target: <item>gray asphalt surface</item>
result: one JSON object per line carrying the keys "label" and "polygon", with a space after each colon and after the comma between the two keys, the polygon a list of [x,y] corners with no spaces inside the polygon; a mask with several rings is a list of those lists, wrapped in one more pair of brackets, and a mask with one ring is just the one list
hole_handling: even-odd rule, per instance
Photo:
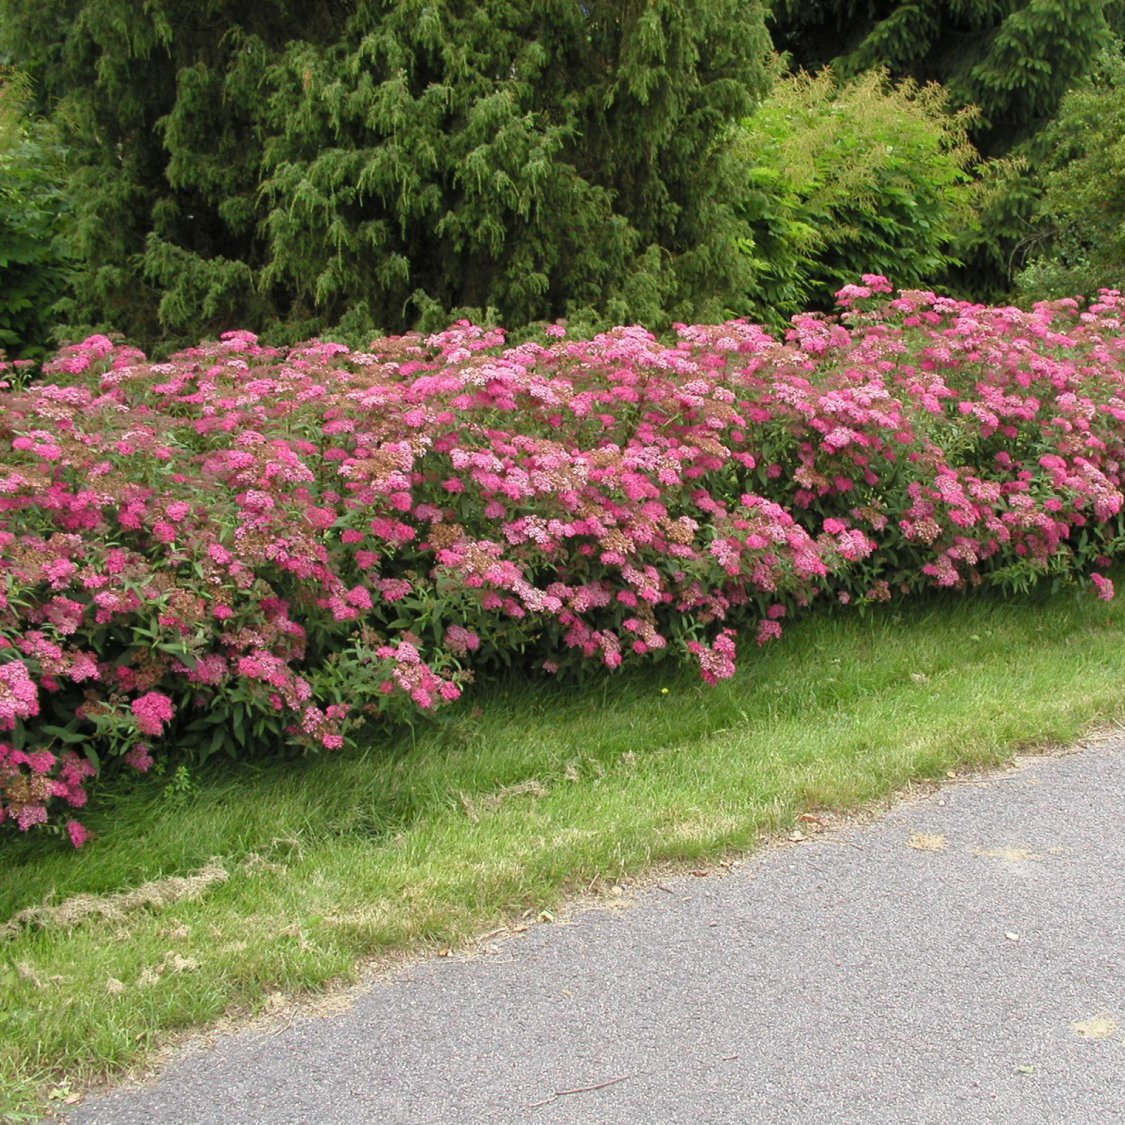
{"label": "gray asphalt surface", "polygon": [[639,893],[626,909],[586,912],[499,942],[472,959],[445,958],[416,965],[359,992],[348,1012],[224,1036],[212,1047],[183,1050],[152,1084],[91,1099],[69,1117],[79,1125],[417,1122],[648,1123],[1104,1123],[1125,1121],[1125,738],[1116,738],[1063,757],[1034,759],[994,779],[955,783],[924,799],[900,805],[872,824],[832,830],[806,842],[768,848],[732,871],[681,877]]}

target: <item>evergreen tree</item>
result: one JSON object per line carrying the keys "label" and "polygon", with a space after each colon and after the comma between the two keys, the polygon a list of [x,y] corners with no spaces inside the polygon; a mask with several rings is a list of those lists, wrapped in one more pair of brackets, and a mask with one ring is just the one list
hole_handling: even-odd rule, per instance
{"label": "evergreen tree", "polygon": [[1036,228],[1024,245],[1027,261],[1016,279],[1018,294],[1027,301],[1082,295],[1093,296],[1101,288],[1125,288],[1125,45],[1119,40],[1103,54],[1088,81],[1065,96],[1057,118],[1050,127],[1051,159],[1044,171],[1045,190],[1036,210]]}
{"label": "evergreen tree", "polygon": [[289,337],[337,328],[355,334],[404,328],[463,307],[491,310],[509,326],[593,310],[614,321],[719,314],[727,295],[747,287],[747,264],[735,245],[738,224],[729,206],[731,127],[764,91],[767,40],[760,0],[321,0],[265,4],[237,0],[9,0],[4,35],[10,48],[36,72],[47,105],[69,132],[74,167],[68,187],[76,218],[70,248],[79,264],[69,319],[107,324],[146,344],[249,324]]}

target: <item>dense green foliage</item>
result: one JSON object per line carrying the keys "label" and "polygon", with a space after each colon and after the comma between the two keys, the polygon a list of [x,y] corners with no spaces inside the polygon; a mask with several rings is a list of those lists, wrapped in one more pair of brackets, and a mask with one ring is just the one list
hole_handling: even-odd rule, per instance
{"label": "dense green foliage", "polygon": [[43,353],[47,338],[47,312],[63,290],[64,270],[55,249],[62,214],[62,194],[59,187],[61,168],[58,151],[49,127],[30,118],[31,91],[27,79],[17,73],[0,73],[0,348],[13,357],[37,356]]}
{"label": "dense green foliage", "polygon": [[769,96],[744,125],[739,143],[747,181],[740,212],[753,231],[741,244],[756,268],[749,312],[765,324],[780,325],[806,307],[831,308],[837,291],[857,278],[856,269],[893,276],[903,288],[923,287],[955,262],[956,244],[967,242],[974,225],[974,204],[979,198],[967,171],[977,163],[977,154],[967,139],[970,112],[951,113],[941,86],[920,87],[909,79],[892,87],[881,72],[872,71],[839,85],[827,67],[814,77],[804,73],[778,79]]}
{"label": "dense green foliage", "polygon": [[[887,273],[900,285],[941,283],[983,300],[1005,293],[1039,208],[1033,267],[1020,284],[1037,295],[1090,278],[1061,169],[1078,154],[1071,141],[1085,110],[1072,108],[1072,124],[1050,128],[1062,96],[1083,77],[1121,19],[1122,4],[1103,0],[832,0],[814,5],[790,0],[531,0],[379,0],[260,4],[239,0],[10,0],[0,12],[0,61],[16,59],[34,80],[35,106],[65,138],[69,160],[62,194],[55,191],[45,134],[26,125],[26,87],[6,101],[23,115],[17,161],[5,156],[3,340],[33,354],[51,319],[70,337],[112,328],[155,353],[247,325],[275,343],[321,334],[360,344],[382,331],[438,327],[463,314],[513,327],[565,316],[577,331],[608,323],[718,320],[735,313],[776,325],[801,308],[829,306],[832,291],[864,271]],[[776,47],[810,73],[830,62],[840,88],[828,77],[769,81],[767,7]],[[62,302],[52,244],[76,264]],[[72,212],[53,243],[62,199]],[[1055,202],[1038,205],[1050,172]]]}
{"label": "dense green foliage", "polygon": [[1028,263],[1017,277],[1017,291],[1026,299],[1042,299],[1080,293],[1095,293],[1100,287],[1119,288],[1125,286],[1125,49],[1119,41],[1112,50],[1105,52],[1089,84],[1068,94],[1051,129],[1052,157],[1045,176],[1045,192],[1037,213],[1038,227],[1029,242]]}
{"label": "dense green foliage", "polygon": [[12,0],[4,32],[10,48],[34,67],[48,101],[68,127],[75,160],[68,188],[76,212],[70,245],[79,263],[69,320],[112,326],[143,345],[248,325],[289,337],[334,329],[355,335],[441,320],[453,309],[491,310],[509,326],[594,309],[612,321],[702,318],[721,311],[725,295],[746,288],[747,263],[735,246],[737,226],[726,200],[734,167],[724,151],[732,126],[765,90],[767,36],[759,0],[535,0],[444,0],[260,5],[240,0],[34,0]]}
{"label": "dense green foliage", "polygon": [[986,155],[1005,153],[1040,129],[1053,116],[1063,95],[1085,70],[1108,35],[1104,0],[829,0],[812,5],[802,0],[774,0],[774,42],[777,49],[791,52],[796,63],[809,68],[831,62],[841,75],[886,66],[893,75],[943,83],[956,105],[975,105],[982,111],[973,136]]}
{"label": "dense green foliage", "polygon": [[1062,97],[1086,72],[1111,33],[1107,14],[1116,20],[1116,6],[1101,0],[829,0],[812,5],[802,0],[773,0],[774,40],[777,49],[790,52],[795,64],[811,69],[830,62],[842,76],[884,66],[896,77],[912,77],[921,82],[938,81],[946,87],[955,106],[978,106],[981,114],[970,136],[986,156],[1011,155],[1022,164],[1022,174],[999,176],[982,212],[981,235],[965,256],[965,268],[958,276],[958,285],[978,298],[993,297],[1008,288],[1013,249],[1027,235],[1028,223],[1041,189],[1035,172],[1051,151],[1043,129],[1056,113]]}

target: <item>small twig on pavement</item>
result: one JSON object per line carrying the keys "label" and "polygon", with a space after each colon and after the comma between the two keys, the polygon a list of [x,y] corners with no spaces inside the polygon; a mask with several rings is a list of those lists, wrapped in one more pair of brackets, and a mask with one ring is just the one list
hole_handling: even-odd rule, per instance
{"label": "small twig on pavement", "polygon": [[612,1078],[602,1082],[586,1086],[557,1091],[548,1098],[530,1104],[530,1108],[540,1107],[550,1103],[562,1096],[594,1091],[625,1081],[634,1076],[630,1074]]}

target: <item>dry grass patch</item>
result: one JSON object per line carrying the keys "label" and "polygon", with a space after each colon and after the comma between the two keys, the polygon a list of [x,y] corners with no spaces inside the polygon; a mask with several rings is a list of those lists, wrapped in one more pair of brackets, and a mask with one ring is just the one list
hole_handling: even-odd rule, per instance
{"label": "dry grass patch", "polygon": [[479,823],[484,814],[495,812],[506,802],[514,798],[525,797],[543,798],[549,796],[550,790],[542,783],[534,778],[516,784],[502,787],[494,793],[473,795],[463,792],[457,794],[466,814],[473,823]]}
{"label": "dry grass patch", "polygon": [[12,937],[29,926],[39,929],[59,928],[69,930],[92,918],[123,923],[129,914],[145,909],[160,909],[178,902],[197,899],[213,887],[225,883],[231,875],[219,858],[215,857],[203,868],[190,876],[170,876],[147,882],[134,889],[106,895],[78,894],[54,905],[45,904],[20,910],[0,927],[0,939]]}

